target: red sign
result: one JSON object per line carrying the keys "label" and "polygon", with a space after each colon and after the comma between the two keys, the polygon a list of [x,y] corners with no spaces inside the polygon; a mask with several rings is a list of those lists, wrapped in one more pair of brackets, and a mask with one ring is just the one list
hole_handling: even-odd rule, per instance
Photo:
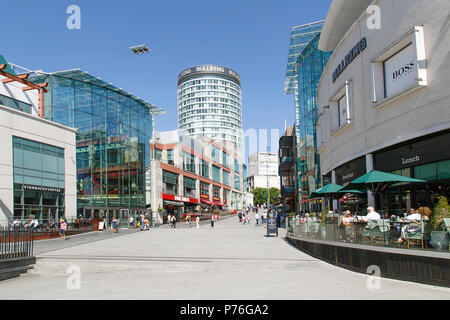
{"label": "red sign", "polygon": [[220,202],[221,198],[220,200],[220,197],[213,197],[213,201]]}
{"label": "red sign", "polygon": [[194,203],[199,203],[199,201],[198,199],[194,199],[185,197],[177,196],[172,195],[162,194],[162,198],[165,200],[169,200],[181,202]]}
{"label": "red sign", "polygon": [[203,199],[209,200],[209,196],[208,195],[200,194],[200,198]]}

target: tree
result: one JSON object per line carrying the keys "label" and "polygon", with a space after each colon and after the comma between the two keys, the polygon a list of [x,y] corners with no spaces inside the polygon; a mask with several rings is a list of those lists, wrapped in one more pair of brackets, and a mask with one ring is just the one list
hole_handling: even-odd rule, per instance
{"label": "tree", "polygon": [[[254,205],[262,205],[267,203],[267,188],[255,188],[252,192],[252,193],[254,197],[253,203],[254,201]],[[280,190],[277,188],[270,188],[269,192],[270,204],[278,204],[278,199],[280,194]]]}
{"label": "tree", "polygon": [[269,190],[270,196],[270,203],[273,204],[278,204],[279,202],[280,190],[277,188],[270,188],[270,192]]}

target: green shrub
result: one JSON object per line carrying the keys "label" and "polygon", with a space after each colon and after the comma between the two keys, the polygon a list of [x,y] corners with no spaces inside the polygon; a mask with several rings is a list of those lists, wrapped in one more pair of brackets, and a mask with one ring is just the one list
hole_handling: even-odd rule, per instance
{"label": "green shrub", "polygon": [[437,204],[433,211],[433,212],[430,223],[431,227],[431,229],[435,231],[439,231],[443,230],[443,218],[450,218],[450,206],[446,197],[444,196],[440,196]]}

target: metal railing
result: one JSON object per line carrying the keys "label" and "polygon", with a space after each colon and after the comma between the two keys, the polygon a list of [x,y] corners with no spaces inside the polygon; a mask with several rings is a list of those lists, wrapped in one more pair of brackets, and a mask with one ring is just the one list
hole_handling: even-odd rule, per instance
{"label": "metal railing", "polygon": [[[35,219],[31,219],[23,220],[16,219],[6,221],[0,220],[0,226],[16,230],[17,229],[26,231],[41,232],[54,232],[59,231],[60,225],[59,221],[53,220],[41,219],[37,219],[37,225],[34,223]],[[70,219],[65,219],[67,226],[67,231],[93,231],[93,223],[92,219],[80,219],[72,218]]]}
{"label": "metal railing", "polygon": [[[450,236],[446,233],[432,234],[434,233],[430,228],[430,220],[423,220],[418,223],[405,220],[397,216],[386,219],[363,221],[354,217],[349,221],[344,222],[342,215],[333,215],[335,216],[326,218],[326,221],[318,219],[290,217],[288,221],[287,231],[289,236],[300,238],[321,240],[334,242],[358,244],[375,246],[410,249],[420,249],[438,251],[449,251]],[[441,240],[434,239],[434,235],[441,237]]]}
{"label": "metal railing", "polygon": [[33,231],[24,229],[19,227],[0,227],[0,261],[4,261],[17,259],[31,257],[33,256]]}

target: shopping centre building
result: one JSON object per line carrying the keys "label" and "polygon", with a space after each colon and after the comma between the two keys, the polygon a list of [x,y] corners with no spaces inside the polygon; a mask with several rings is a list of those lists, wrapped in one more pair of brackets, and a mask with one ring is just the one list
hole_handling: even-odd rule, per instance
{"label": "shopping centre building", "polygon": [[124,221],[130,215],[149,211],[147,207],[145,171],[150,167],[150,140],[152,136],[154,116],[163,113],[160,109],[133,95],[85,72],[77,69],[73,70],[42,74],[29,79],[35,83],[48,83],[48,93],[44,95],[43,112],[45,119],[70,127],[77,128],[76,141],[76,156],[70,161],[76,161],[76,206],[70,212],[66,210],[67,215],[88,218],[106,218],[110,220],[114,215]]}
{"label": "shopping centre building", "polygon": [[60,217],[74,217],[76,210],[76,129],[47,120],[40,117],[42,109],[42,98],[45,94],[47,83],[34,84],[28,80],[31,73],[16,73],[14,65],[9,63],[0,55],[0,140],[2,144],[2,151],[0,155],[0,225],[4,226],[16,219],[22,220],[34,218],[46,221],[50,218],[56,219]]}
{"label": "shopping centre building", "polygon": [[165,223],[168,214],[177,216],[181,218],[186,214],[200,214],[217,209],[225,211],[239,209],[247,205],[245,198],[247,168],[242,160],[241,153],[234,142],[215,141],[209,138],[191,138],[174,129],[174,131],[156,132],[151,143],[152,156],[151,189],[150,195],[152,208],[157,208],[159,214],[157,223]]}
{"label": "shopping centre building", "polygon": [[448,21],[450,2],[446,0],[425,1],[383,0],[372,1],[350,0],[333,0],[323,27],[318,46],[322,51],[334,51],[325,68],[320,81],[317,98],[319,115],[316,128],[321,167],[324,185],[331,182],[344,185],[373,169],[425,180],[429,183],[390,188],[375,200],[370,193],[360,201],[367,202],[379,209],[407,209],[426,205],[432,207],[438,195],[450,196],[450,70],[447,65],[450,49],[450,37]]}

